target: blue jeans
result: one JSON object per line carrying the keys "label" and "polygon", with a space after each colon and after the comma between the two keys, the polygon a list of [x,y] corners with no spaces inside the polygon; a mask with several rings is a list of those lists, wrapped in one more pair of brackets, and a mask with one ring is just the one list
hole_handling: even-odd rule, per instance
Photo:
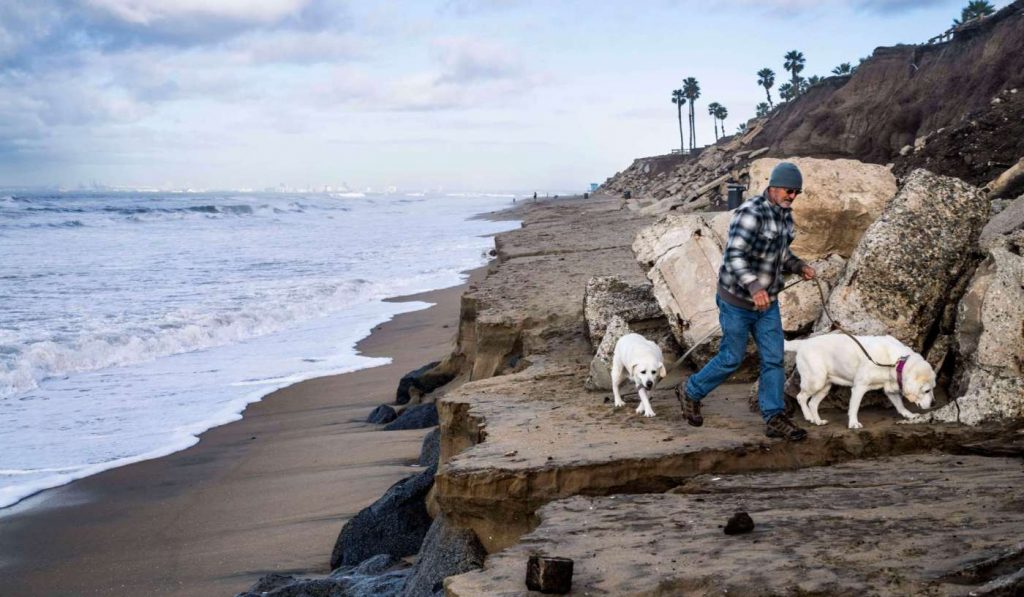
{"label": "blue jeans", "polygon": [[718,354],[687,381],[685,389],[687,397],[698,402],[722,383],[739,367],[744,356],[748,338],[752,332],[760,357],[760,371],[758,395],[759,406],[763,419],[767,421],[784,410],[783,333],[778,302],[774,300],[766,311],[752,311],[729,304],[716,295],[716,302],[720,311],[719,320],[723,333]]}

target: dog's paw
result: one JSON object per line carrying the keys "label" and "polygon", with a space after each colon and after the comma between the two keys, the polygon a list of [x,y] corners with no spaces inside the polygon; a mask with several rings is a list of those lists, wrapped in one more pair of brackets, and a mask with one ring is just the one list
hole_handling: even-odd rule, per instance
{"label": "dog's paw", "polygon": [[823,419],[819,419],[815,421],[811,421],[812,423],[816,425],[821,426],[828,424],[828,421]]}
{"label": "dog's paw", "polygon": [[614,403],[614,407],[617,408],[621,407],[626,405],[626,403],[620,399],[616,399]]}
{"label": "dog's paw", "polygon": [[858,421],[852,421],[848,424],[849,429],[859,429],[863,428],[863,425]]}
{"label": "dog's paw", "polygon": [[644,417],[652,417],[656,416],[654,411],[652,410],[647,410],[642,413]]}

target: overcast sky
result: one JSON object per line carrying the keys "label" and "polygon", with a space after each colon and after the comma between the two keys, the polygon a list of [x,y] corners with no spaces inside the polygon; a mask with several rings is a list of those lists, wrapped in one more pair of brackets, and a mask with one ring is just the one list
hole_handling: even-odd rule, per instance
{"label": "overcast sky", "polygon": [[338,0],[9,0],[0,6],[0,186],[101,184],[139,187],[252,188],[349,184],[353,188],[396,186],[403,189],[494,190],[579,190],[628,166],[634,157],[666,153],[679,144],[676,112],[669,95],[685,76],[697,77],[703,92],[696,106],[698,144],[715,140],[706,104],[715,100],[729,108],[728,131],[751,116],[765,91],[756,85],[756,70],[769,66],[783,83],[782,54],[796,48],[807,56],[805,75],[825,74],[842,61],[856,62],[878,46],[921,42],[947,28],[966,0],[736,0],[698,3],[679,0],[636,0],[625,2],[535,0],[342,1]]}

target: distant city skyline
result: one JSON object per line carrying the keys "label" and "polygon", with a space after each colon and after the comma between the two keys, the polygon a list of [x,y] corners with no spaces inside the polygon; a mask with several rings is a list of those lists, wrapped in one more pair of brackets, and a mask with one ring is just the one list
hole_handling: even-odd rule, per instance
{"label": "distant city skyline", "polygon": [[728,108],[727,134],[752,116],[765,91],[756,84],[758,70],[767,66],[776,72],[776,89],[789,78],[782,65],[785,52],[799,49],[807,59],[803,76],[826,75],[843,61],[855,64],[877,47],[922,42],[948,28],[967,1],[925,0],[729,0],[717,3],[659,0],[619,3],[524,0],[451,0],[359,3],[324,0],[41,0],[0,5],[0,187],[101,185],[128,188],[183,189],[303,188],[347,185],[352,190],[376,189],[484,191],[530,189],[582,190],[625,168],[636,157],[667,153],[680,144],[672,92],[686,76],[698,79],[702,91],[695,108],[697,145],[715,141],[707,106],[714,101]]}

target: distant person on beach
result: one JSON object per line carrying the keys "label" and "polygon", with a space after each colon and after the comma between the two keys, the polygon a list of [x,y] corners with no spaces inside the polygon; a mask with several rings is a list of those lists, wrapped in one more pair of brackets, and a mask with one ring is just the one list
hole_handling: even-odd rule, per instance
{"label": "distant person on beach", "polygon": [[768,437],[780,437],[790,441],[802,441],[808,434],[786,417],[784,399],[783,347],[784,339],[777,297],[783,286],[785,272],[801,274],[806,281],[815,278],[815,270],[790,251],[789,247],[794,237],[791,204],[802,191],[802,174],[796,165],[783,161],[772,170],[768,186],[763,194],[752,198],[737,208],[730,223],[727,242],[719,272],[716,300],[722,334],[719,351],[702,369],[676,388],[684,417],[691,426],[702,426],[701,400],[728,378],[742,363],[749,335],[753,335],[760,358],[758,401]]}
{"label": "distant person on beach", "polygon": [[536,190],[533,194],[533,200],[536,201],[537,199],[537,194]]}

